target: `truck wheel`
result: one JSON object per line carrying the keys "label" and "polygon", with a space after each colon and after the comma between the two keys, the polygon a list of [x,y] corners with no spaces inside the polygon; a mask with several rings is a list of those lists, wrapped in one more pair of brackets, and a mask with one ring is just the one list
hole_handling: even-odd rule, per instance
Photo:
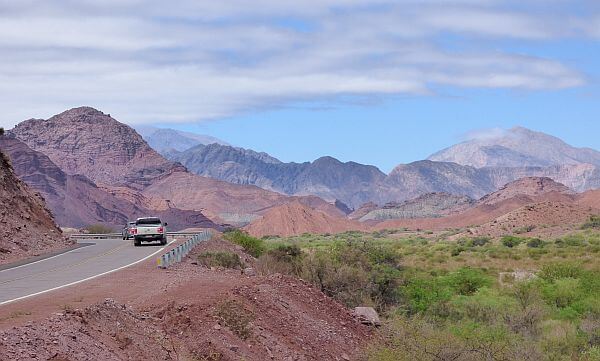
{"label": "truck wheel", "polygon": [[161,240],[160,244],[162,245],[166,245],[167,243],[167,237],[163,237]]}
{"label": "truck wheel", "polygon": [[141,246],[141,241],[137,239],[134,239],[134,246],[136,247]]}

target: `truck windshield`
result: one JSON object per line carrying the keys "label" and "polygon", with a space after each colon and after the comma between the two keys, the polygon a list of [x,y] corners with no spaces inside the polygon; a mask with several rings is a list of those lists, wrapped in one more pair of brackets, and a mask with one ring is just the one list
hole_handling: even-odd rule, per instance
{"label": "truck windshield", "polygon": [[136,221],[136,225],[158,225],[162,224],[159,218],[143,218],[145,219],[140,219]]}

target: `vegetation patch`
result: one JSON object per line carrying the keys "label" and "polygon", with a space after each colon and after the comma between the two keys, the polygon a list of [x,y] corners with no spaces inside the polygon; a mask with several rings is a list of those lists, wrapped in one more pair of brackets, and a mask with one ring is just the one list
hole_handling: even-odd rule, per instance
{"label": "vegetation patch", "polygon": [[93,225],[89,225],[84,228],[84,229],[87,233],[94,234],[108,234],[116,232],[111,227],[101,224],[95,224]]}
{"label": "vegetation patch", "polygon": [[238,229],[230,231],[224,233],[224,238],[229,241],[236,244],[242,246],[245,251],[249,254],[256,258],[260,257],[264,253],[266,249],[264,242],[264,240],[256,238],[251,236],[247,233],[241,230]]}
{"label": "vegetation patch", "polygon": [[248,339],[252,335],[251,324],[255,317],[253,313],[245,308],[243,304],[236,300],[227,300],[217,306],[216,315],[227,328],[228,328],[239,337],[244,340]]}
{"label": "vegetation patch", "polygon": [[240,269],[244,268],[244,264],[238,255],[232,252],[204,252],[198,256],[198,263],[204,266],[209,267],[220,267],[234,269]]}

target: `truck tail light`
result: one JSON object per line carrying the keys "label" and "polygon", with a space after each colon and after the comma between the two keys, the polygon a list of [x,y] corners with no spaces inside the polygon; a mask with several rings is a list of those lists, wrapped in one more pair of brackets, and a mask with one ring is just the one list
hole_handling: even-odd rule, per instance
{"label": "truck tail light", "polygon": [[164,232],[164,228],[163,227],[159,227],[157,231],[159,232],[157,233],[163,233]]}
{"label": "truck tail light", "polygon": [[135,228],[131,228],[130,231],[130,233],[134,235],[137,234],[137,229]]}

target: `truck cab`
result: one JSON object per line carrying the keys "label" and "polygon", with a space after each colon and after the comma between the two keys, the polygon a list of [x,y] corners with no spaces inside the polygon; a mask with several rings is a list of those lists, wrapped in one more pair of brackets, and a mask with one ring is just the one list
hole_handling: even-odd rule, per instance
{"label": "truck cab", "polygon": [[141,246],[141,242],[153,242],[160,241],[161,246],[167,244],[167,231],[166,229],[167,223],[163,223],[158,217],[145,217],[143,218],[138,218],[135,222],[135,227],[133,230],[134,246]]}

